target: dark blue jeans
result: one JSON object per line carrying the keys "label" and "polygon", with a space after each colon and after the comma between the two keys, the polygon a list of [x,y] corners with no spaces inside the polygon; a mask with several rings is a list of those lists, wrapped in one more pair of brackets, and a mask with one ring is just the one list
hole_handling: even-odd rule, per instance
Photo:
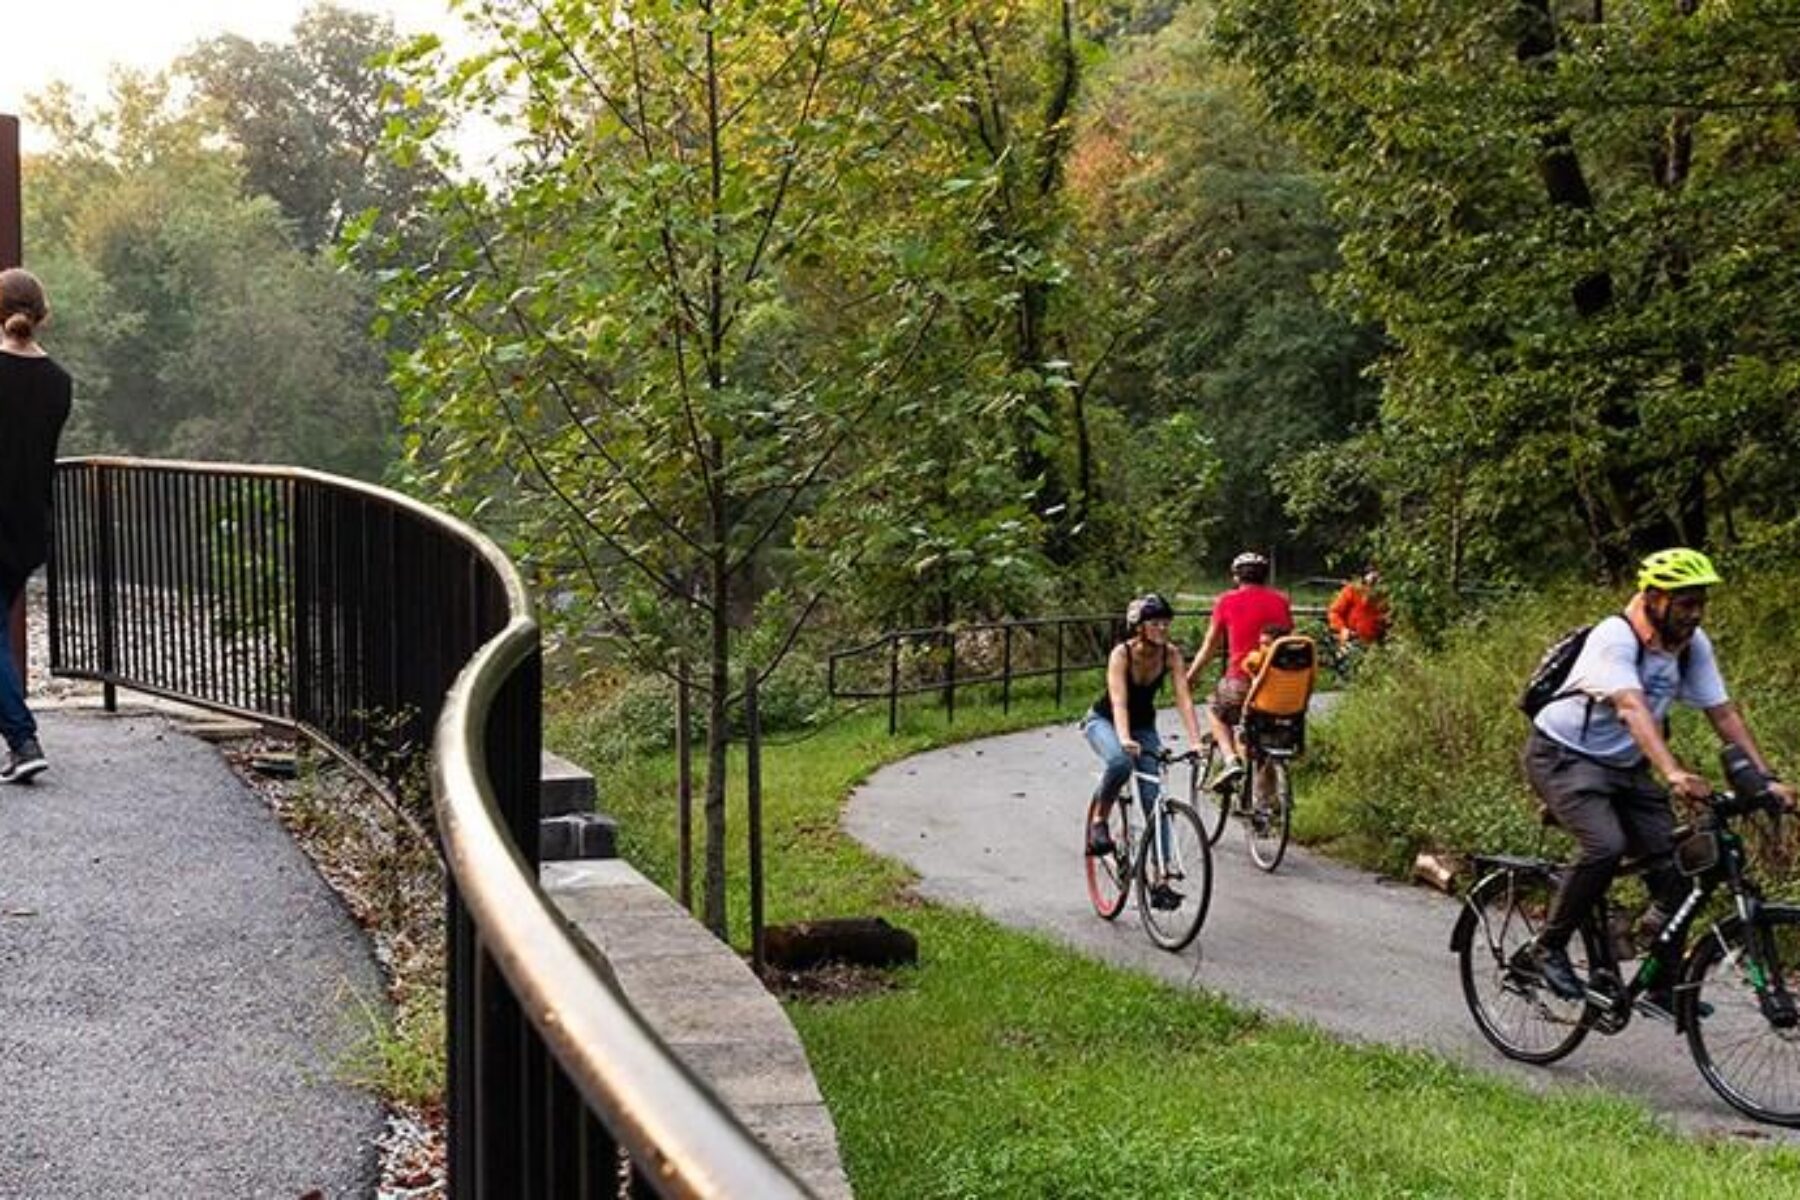
{"label": "dark blue jeans", "polygon": [[[37,728],[32,715],[26,705],[20,676],[13,659],[9,637],[0,639],[0,732],[8,746],[15,749],[25,740],[36,736]],[[24,580],[13,576],[11,571],[0,569],[0,630],[10,631],[10,615],[14,601],[24,591]]]}

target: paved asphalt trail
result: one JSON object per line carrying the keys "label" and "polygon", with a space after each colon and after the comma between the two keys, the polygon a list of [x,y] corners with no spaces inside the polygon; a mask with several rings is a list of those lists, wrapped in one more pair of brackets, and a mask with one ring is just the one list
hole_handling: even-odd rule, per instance
{"label": "paved asphalt trail", "polygon": [[[1449,935],[1458,910],[1456,900],[1423,888],[1392,884],[1291,846],[1278,872],[1267,876],[1249,861],[1243,830],[1233,821],[1214,848],[1214,888],[1209,915],[1196,943],[1176,956],[1151,946],[1132,907],[1111,924],[1094,916],[1083,882],[1080,829],[1098,764],[1073,723],[976,741],[918,755],[878,771],[847,803],[844,826],[860,843],[908,865],[919,875],[918,891],[930,899],[973,908],[1015,928],[1037,931],[1105,961],[1219,993],[1269,1014],[1309,1022],[1345,1039],[1420,1048],[1540,1087],[1595,1086],[1639,1097],[1687,1131],[1747,1133],[1758,1138],[1795,1136],[1741,1117],[1708,1089],[1671,1025],[1640,1017],[1617,1037],[1590,1036],[1569,1058],[1551,1068],[1531,1068],[1505,1061],[1480,1037],[1463,1003]],[[1180,751],[1179,724],[1164,713],[1164,743]]]}
{"label": "paved asphalt trail", "polygon": [[315,1188],[331,1199],[372,1195],[381,1110],[374,1098],[336,1082],[343,1052],[358,1032],[351,992],[379,998],[381,980],[360,932],[264,805],[228,771],[212,747],[172,730],[158,718],[53,713],[39,716],[52,769],[30,787],[0,787],[0,1198],[103,1200],[114,1197],[299,1197]]}

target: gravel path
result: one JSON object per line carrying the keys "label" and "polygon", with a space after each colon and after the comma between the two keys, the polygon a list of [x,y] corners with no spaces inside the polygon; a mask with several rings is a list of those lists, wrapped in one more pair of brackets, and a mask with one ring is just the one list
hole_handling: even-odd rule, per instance
{"label": "gravel path", "polygon": [[362,1031],[357,996],[379,1004],[382,983],[360,932],[266,808],[230,774],[213,748],[149,717],[53,712],[39,715],[52,770],[30,787],[0,787],[0,1198],[95,1200],[111,1197],[347,1197],[371,1195],[382,1116],[377,1100],[336,1081],[345,1051]]}
{"label": "gravel path", "polygon": [[[1796,1139],[1796,1135],[1740,1118],[1705,1086],[1672,1026],[1642,1017],[1616,1038],[1593,1036],[1570,1058],[1549,1069],[1507,1063],[1482,1040],[1463,1004],[1449,939],[1458,901],[1425,889],[1388,883],[1292,847],[1276,875],[1265,875],[1250,864],[1241,828],[1228,828],[1216,849],[1212,907],[1196,944],[1177,956],[1153,948],[1130,909],[1112,924],[1095,917],[1083,886],[1080,829],[1098,764],[1073,724],[975,741],[920,755],[882,769],[852,795],[843,818],[847,830],[868,848],[906,863],[919,876],[918,891],[936,901],[975,908],[1010,926],[1046,934],[1087,954],[1182,985],[1208,989],[1273,1015],[1309,1022],[1345,1039],[1420,1048],[1540,1087],[1598,1087],[1640,1097],[1682,1129]],[[1164,744],[1181,749],[1176,723],[1164,716]]]}

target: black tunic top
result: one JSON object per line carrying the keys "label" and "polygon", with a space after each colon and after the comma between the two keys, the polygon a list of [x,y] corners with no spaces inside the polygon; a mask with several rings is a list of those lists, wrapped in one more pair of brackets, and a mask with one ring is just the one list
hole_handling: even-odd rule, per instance
{"label": "black tunic top", "polygon": [[22,356],[0,350],[0,577],[14,587],[46,560],[52,476],[59,438],[72,405],[72,380],[68,373],[50,358]]}

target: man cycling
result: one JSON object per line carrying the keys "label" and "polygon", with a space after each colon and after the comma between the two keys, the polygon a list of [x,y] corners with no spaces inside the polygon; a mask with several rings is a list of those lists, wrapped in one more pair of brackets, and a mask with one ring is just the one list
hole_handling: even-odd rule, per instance
{"label": "man cycling", "polygon": [[1236,586],[1215,601],[1207,633],[1186,674],[1191,688],[1205,663],[1224,652],[1227,665],[1208,706],[1208,718],[1215,744],[1220,748],[1226,766],[1214,785],[1220,793],[1228,793],[1242,776],[1243,766],[1235,732],[1252,679],[1244,666],[1244,658],[1257,648],[1263,630],[1271,624],[1291,629],[1294,620],[1286,595],[1267,585],[1270,567],[1265,555],[1247,550],[1232,560],[1231,570]]}
{"label": "man cycling", "polygon": [[[1565,950],[1581,920],[1609,886],[1627,851],[1652,862],[1644,877],[1663,918],[1677,910],[1687,890],[1671,859],[1675,820],[1668,794],[1696,804],[1713,792],[1708,780],[1682,766],[1671,751],[1664,733],[1666,715],[1676,701],[1703,711],[1723,743],[1740,745],[1760,770],[1771,773],[1741,713],[1728,697],[1710,639],[1700,627],[1710,587],[1722,582],[1708,557],[1690,548],[1658,550],[1642,561],[1637,591],[1621,613],[1593,625],[1559,695],[1537,712],[1523,757],[1530,784],[1554,817],[1578,842],[1578,857],[1562,881],[1534,950],[1538,968],[1550,990],[1568,1000],[1585,994]],[[1653,986],[1644,999],[1664,1012],[1673,1011],[1669,982]],[[1794,789],[1776,781],[1771,787],[1791,807]],[[1652,771],[1666,783],[1667,791],[1655,784]],[[1658,979],[1673,980],[1672,969]]]}

